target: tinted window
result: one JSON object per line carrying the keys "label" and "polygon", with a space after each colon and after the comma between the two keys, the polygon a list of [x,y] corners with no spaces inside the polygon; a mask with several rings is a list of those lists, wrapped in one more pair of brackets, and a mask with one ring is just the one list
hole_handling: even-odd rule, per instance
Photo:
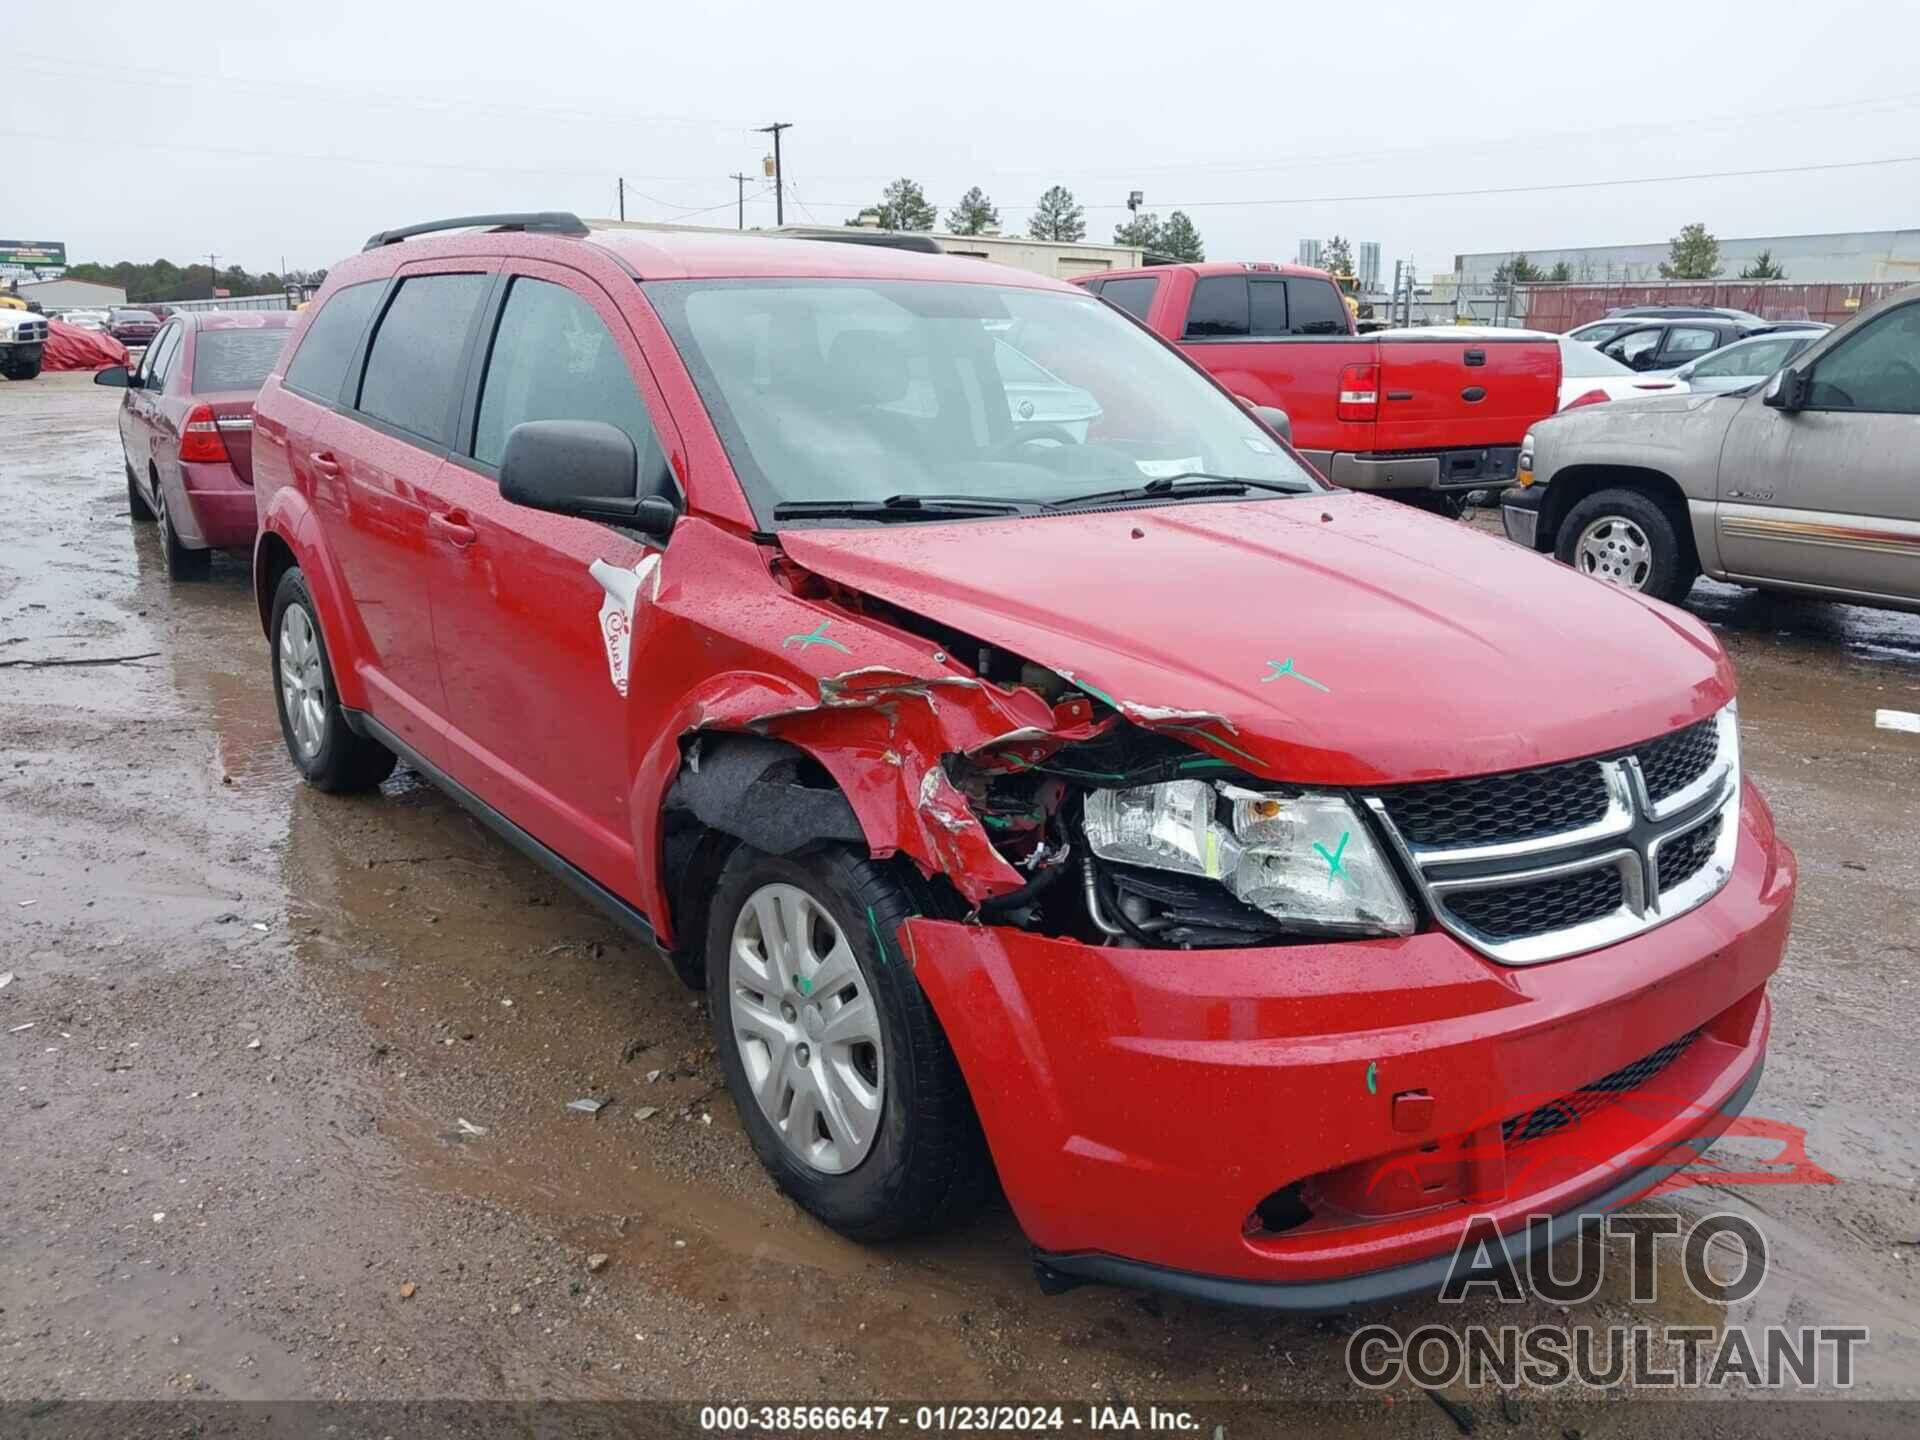
{"label": "tinted window", "polygon": [[1098,291],[1104,299],[1143,322],[1146,318],[1158,286],[1158,278],[1137,277],[1112,280],[1104,283]]}
{"label": "tinted window", "polygon": [[589,304],[563,286],[527,278],[514,279],[496,329],[482,391],[474,444],[475,459],[497,467],[512,427],[526,421],[549,419],[590,420],[608,422],[631,436],[644,463],[653,443],[653,428],[627,362],[612,334]]}
{"label": "tinted window", "polygon": [[158,318],[154,313],[145,310],[124,309],[112,312],[114,320],[136,323],[157,323]]}
{"label": "tinted window", "polygon": [[1296,335],[1329,335],[1350,333],[1349,313],[1340,292],[1331,282],[1305,279],[1291,279],[1286,282],[1289,295],[1289,333]]}
{"label": "tinted window", "polygon": [[1250,333],[1255,336],[1273,337],[1288,335],[1287,285],[1283,280],[1251,280],[1249,284]]}
{"label": "tinted window", "polygon": [[1250,328],[1248,286],[1244,275],[1202,277],[1197,280],[1193,291],[1185,332],[1187,337],[1246,337]]}
{"label": "tinted window", "polygon": [[150,385],[156,389],[162,387],[173,372],[175,359],[181,338],[182,328],[178,325],[169,325],[150,343],[149,350],[153,357]]}
{"label": "tinted window", "polygon": [[1689,359],[1709,352],[1717,347],[1719,340],[1718,333],[1710,329],[1687,327],[1675,327],[1669,333],[1662,356],[1673,363],[1684,363]]}
{"label": "tinted window", "polygon": [[[460,381],[459,364],[472,321],[492,277],[481,274],[433,274],[403,279],[380,321],[370,345],[357,408],[365,414],[441,445],[451,439],[453,399]],[[564,363],[564,357],[548,356],[548,361]]]}
{"label": "tinted window", "polygon": [[349,363],[384,287],[375,280],[337,290],[310,323],[286,373],[286,386],[328,403],[338,400]]}
{"label": "tinted window", "polygon": [[279,356],[288,332],[285,327],[219,330],[201,330],[195,342],[193,388],[196,392],[241,391],[258,390]]}
{"label": "tinted window", "polygon": [[1920,304],[1909,304],[1878,318],[1815,364],[1807,403],[1814,408],[1908,414],[1920,413]]}
{"label": "tinted window", "polygon": [[1629,330],[1606,345],[1603,353],[1617,359],[1635,369],[1645,369],[1650,362],[1663,332],[1660,326],[1635,330]]}

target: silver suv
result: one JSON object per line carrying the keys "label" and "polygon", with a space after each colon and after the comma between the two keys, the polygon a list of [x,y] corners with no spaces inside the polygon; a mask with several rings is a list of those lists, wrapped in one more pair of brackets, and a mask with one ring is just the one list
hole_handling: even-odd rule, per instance
{"label": "silver suv", "polygon": [[1602,580],[1679,603],[1700,573],[1737,583],[1903,609],[1920,609],[1920,477],[1913,458],[1920,449],[1920,287],[1909,287],[1824,337],[1769,379],[1730,392],[1624,400],[1566,411],[1539,424],[1522,444],[1517,485],[1502,498],[1507,536]]}

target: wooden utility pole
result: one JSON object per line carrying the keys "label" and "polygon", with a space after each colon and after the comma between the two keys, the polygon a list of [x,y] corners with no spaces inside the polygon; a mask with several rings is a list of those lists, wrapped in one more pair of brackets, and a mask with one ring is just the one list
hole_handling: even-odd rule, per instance
{"label": "wooden utility pole", "polygon": [[758,133],[770,133],[773,138],[774,184],[776,199],[776,226],[784,226],[783,190],[781,160],[781,132],[788,128],[792,128],[792,122],[776,122],[765,127],[759,127]]}

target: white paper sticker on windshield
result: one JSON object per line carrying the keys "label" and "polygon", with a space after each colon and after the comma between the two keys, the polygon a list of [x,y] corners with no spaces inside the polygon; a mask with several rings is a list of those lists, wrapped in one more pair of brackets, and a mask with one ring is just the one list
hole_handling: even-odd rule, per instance
{"label": "white paper sticker on windshield", "polygon": [[1243,442],[1247,448],[1256,453],[1270,455],[1275,453],[1271,445],[1262,438],[1255,436],[1242,436]]}
{"label": "white paper sticker on windshield", "polygon": [[1169,478],[1191,473],[1205,468],[1203,458],[1197,456],[1170,460],[1136,460],[1135,464],[1139,471],[1151,478]]}

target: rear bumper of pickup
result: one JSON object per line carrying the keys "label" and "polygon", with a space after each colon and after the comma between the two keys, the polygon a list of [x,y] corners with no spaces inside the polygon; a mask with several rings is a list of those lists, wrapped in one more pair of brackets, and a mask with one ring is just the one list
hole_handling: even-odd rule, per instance
{"label": "rear bumper of pickup", "polygon": [[1324,478],[1344,488],[1380,492],[1418,491],[1422,490],[1461,491],[1510,485],[1517,472],[1518,446],[1492,446],[1409,453],[1373,453],[1306,451],[1300,452]]}

